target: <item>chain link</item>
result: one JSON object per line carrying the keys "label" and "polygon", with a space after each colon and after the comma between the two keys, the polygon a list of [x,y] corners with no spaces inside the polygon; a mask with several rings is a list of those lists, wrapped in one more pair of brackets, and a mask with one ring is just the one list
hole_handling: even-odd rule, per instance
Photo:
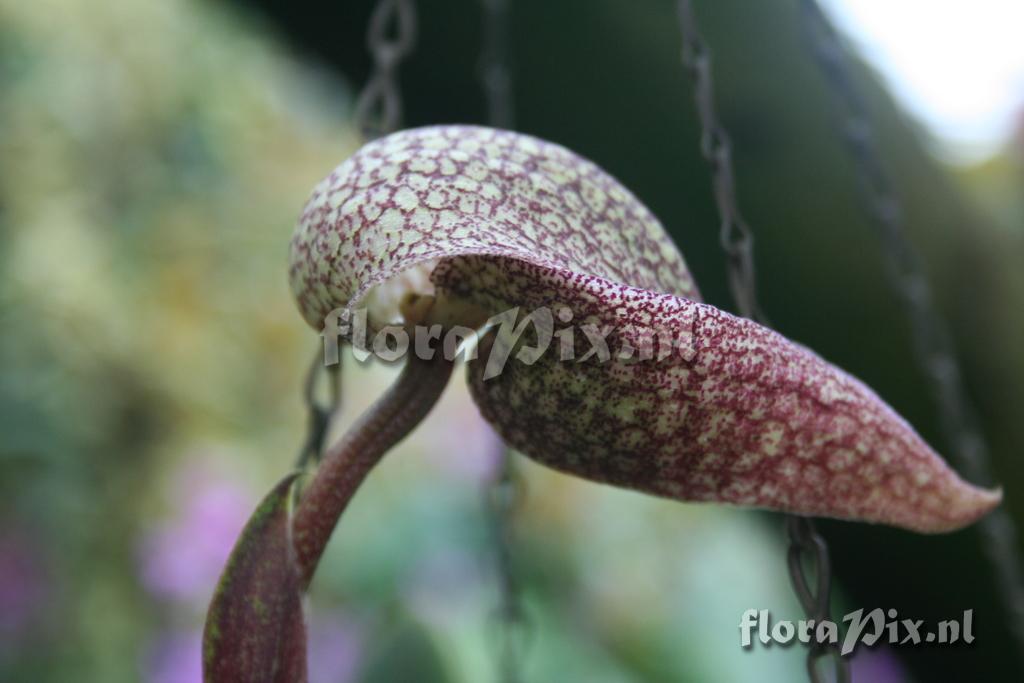
{"label": "chain link", "polygon": [[354,116],[361,131],[366,139],[373,139],[397,130],[402,123],[402,101],[398,78],[398,69],[401,62],[414,48],[416,41],[417,16],[414,0],[379,0],[371,16],[367,33],[367,46],[373,58],[373,72],[357,100]]}
{"label": "chain link", "polygon": [[489,124],[494,127],[510,130],[514,128],[514,101],[512,89],[512,77],[510,65],[509,22],[509,0],[481,0],[484,6],[483,49],[479,66],[480,81],[486,97]]}
{"label": "chain link", "polygon": [[[522,603],[521,585],[516,568],[514,548],[515,544],[514,524],[516,515],[526,496],[525,484],[515,465],[514,454],[494,435],[494,445],[500,450],[495,474],[485,485],[484,496],[493,547],[492,552],[494,570],[498,581],[499,601],[495,611],[497,671],[500,683],[520,683],[523,658],[532,636],[531,623]],[[478,68],[480,83],[486,99],[488,123],[495,128],[512,129],[514,125],[514,104],[510,65],[510,33],[509,0],[482,0],[484,10],[482,32],[483,49]]]}
{"label": "chain link", "polygon": [[[302,445],[296,465],[300,471],[310,465],[317,464],[324,452],[324,445],[328,430],[331,426],[331,420],[341,409],[341,357],[334,366],[325,366],[323,352],[318,345],[302,388],[302,398],[309,413],[309,422],[306,431],[306,440]],[[316,398],[316,383],[323,373],[327,373],[328,387],[330,398],[325,404]]]}
{"label": "chain link", "polygon": [[[902,208],[896,191],[883,166],[863,97],[855,84],[844,48],[834,28],[815,0],[800,0],[802,22],[815,59],[832,91],[838,121],[858,178],[861,202],[882,243],[891,287],[901,301],[909,318],[916,357],[937,405],[945,440],[958,467],[968,479],[988,486],[993,482],[988,449],[963,386],[962,376],[948,328],[935,307],[930,286],[917,251],[905,232]],[[1019,552],[1019,538],[1013,520],[1001,506],[988,514],[979,524],[985,550],[993,566],[997,584],[1006,604],[1010,628],[1018,643],[1017,653],[1024,659],[1024,579]]]}
{"label": "chain link", "polygon": [[[810,518],[788,514],[785,519],[786,532],[790,542],[787,554],[787,564],[792,585],[806,616],[816,624],[830,619],[831,575],[831,564],[827,545]],[[838,644],[815,642],[810,643],[806,662],[809,679],[814,683],[822,683],[830,678],[823,676],[818,662],[830,657],[834,680],[838,683],[851,681],[851,676],[847,660],[843,658]],[[809,567],[815,578],[815,587],[811,588],[805,566]]]}
{"label": "chain link", "polygon": [[499,602],[494,612],[499,680],[503,683],[518,683],[522,681],[521,664],[532,634],[531,623],[522,603],[521,587],[514,557],[515,535],[514,522],[526,496],[525,484],[515,467],[511,453],[495,435],[493,440],[495,448],[500,449],[495,474],[484,488],[484,501],[493,542],[493,558],[494,570],[498,580]]}
{"label": "chain link", "polygon": [[[414,48],[416,37],[416,12],[413,0],[380,0],[373,10],[367,30],[367,45],[373,57],[374,65],[373,73],[361,92],[356,104],[354,117],[361,132],[369,140],[396,130],[400,126],[402,103],[397,77],[399,63]],[[319,462],[332,417],[340,410],[341,358],[337,364],[325,366],[319,348],[304,381],[303,398],[309,414],[306,438],[297,458],[296,467],[300,469]],[[326,404],[316,398],[318,378],[327,369],[330,398]],[[389,27],[395,23],[395,38],[389,38]]]}
{"label": "chain link", "polygon": [[691,4],[688,0],[679,0],[678,9],[683,47],[683,62],[687,69],[694,88],[694,94],[701,131],[701,151],[711,169],[714,198],[720,219],[720,244],[728,259],[730,289],[741,315],[754,320],[766,321],[758,303],[753,253],[754,238],[751,230],[740,212],[736,196],[736,187],[731,155],[731,139],[718,119],[715,103],[710,51],[698,30]]}
{"label": "chain link", "polygon": [[[679,0],[677,7],[682,40],[682,57],[694,89],[694,95],[701,131],[701,151],[711,170],[713,192],[720,220],[720,243],[728,259],[729,285],[740,315],[768,326],[758,300],[754,259],[754,237],[738,206],[730,137],[718,117],[715,104],[711,54],[699,31],[691,0]],[[787,515],[785,524],[789,543],[787,559],[791,583],[808,618],[820,622],[830,616],[831,566],[827,545],[810,518]],[[835,682],[845,683],[851,680],[848,661],[841,656],[838,643],[812,643],[808,651],[807,667],[810,680],[815,683],[827,680],[817,662],[830,657]],[[814,577],[814,589],[808,577],[808,570]]]}
{"label": "chain link", "polygon": [[[341,359],[335,364],[328,366],[324,365],[322,352],[318,345],[313,361],[307,373],[303,389],[303,399],[309,414],[306,439],[299,453],[295,467],[300,470],[319,462],[332,418],[340,411],[341,405]],[[318,378],[326,371],[330,401],[323,403],[316,398]]]}

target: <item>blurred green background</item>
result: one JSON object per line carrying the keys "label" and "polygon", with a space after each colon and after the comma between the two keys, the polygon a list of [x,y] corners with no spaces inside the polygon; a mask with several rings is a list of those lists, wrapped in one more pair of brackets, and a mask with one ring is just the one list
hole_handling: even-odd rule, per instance
{"label": "blurred green background", "polygon": [[[350,120],[354,95],[370,70],[363,34],[372,3],[265,0],[0,0],[0,626],[0,681],[198,682],[199,628],[225,556],[257,499],[290,467],[306,426],[299,385],[316,341],[289,301],[284,261],[291,228],[311,187],[360,144]],[[530,623],[521,661],[524,682],[794,681],[804,677],[800,648],[740,649],[737,626],[744,610],[758,607],[792,620],[801,614],[787,584],[781,517],[774,515],[668,502],[569,479],[518,459],[528,492],[515,521],[515,563]],[[741,203],[756,232],[763,305],[777,328],[865,380],[943,451],[935,412],[913,360],[906,321],[884,281],[880,247],[857,209],[854,179],[830,120],[827,92],[801,41],[794,1],[715,0],[697,8],[715,55],[721,113],[734,138]],[[454,382],[436,412],[374,473],[344,518],[314,587],[311,603],[311,683],[498,680],[494,547],[482,500],[497,449],[459,382]],[[519,129],[563,144],[596,161],[638,194],[673,233],[709,302],[730,309],[710,192],[670,1],[513,0],[513,70]],[[909,231],[923,252],[941,307],[950,321],[1011,514],[1024,524],[1024,419],[1024,136],[974,166],[945,167],[928,154],[924,138],[865,69],[861,72],[886,159],[906,203]],[[836,564],[837,610],[893,608],[916,619],[945,619],[975,609],[975,644],[863,650],[854,658],[855,681],[1020,680],[1023,672],[975,529],[932,538],[864,524],[822,522]],[[481,8],[478,0],[422,1],[418,47],[401,73],[408,125],[484,121],[484,100],[478,84]],[[387,368],[355,368],[345,375],[346,422],[377,397],[391,378]]]}

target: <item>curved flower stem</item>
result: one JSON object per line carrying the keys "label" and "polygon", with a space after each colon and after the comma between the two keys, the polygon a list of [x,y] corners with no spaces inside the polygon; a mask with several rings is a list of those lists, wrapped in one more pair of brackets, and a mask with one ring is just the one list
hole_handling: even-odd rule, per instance
{"label": "curved flower stem", "polygon": [[445,359],[441,353],[436,353],[433,360],[423,360],[410,353],[402,373],[385,395],[366,411],[340,441],[327,451],[312,480],[301,495],[293,517],[293,537],[301,584],[307,586],[337,522],[359,485],[387,451],[405,437],[426,415],[440,397],[452,372],[453,362]]}

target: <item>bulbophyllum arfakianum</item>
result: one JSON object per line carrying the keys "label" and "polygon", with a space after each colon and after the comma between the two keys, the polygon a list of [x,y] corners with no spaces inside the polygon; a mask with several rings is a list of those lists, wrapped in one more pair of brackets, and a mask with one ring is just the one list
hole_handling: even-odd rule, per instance
{"label": "bulbophyllum arfakianum", "polygon": [[[496,329],[483,332],[476,359],[466,362],[470,389],[482,413],[509,445],[553,469],[592,480],[686,501],[708,501],[886,524],[926,533],[950,531],[971,523],[1000,502],[1001,494],[964,483],[903,419],[863,384],[805,348],[764,327],[703,303],[681,255],[656,219],[628,190],[592,163],[555,144],[511,132],[468,126],[441,126],[402,131],[366,145],[316,186],[292,239],[290,281],[302,315],[316,330],[335,328],[326,322],[364,309],[371,332],[392,324],[481,329],[486,321],[507,311],[557,310],[581,329],[594,330],[616,355],[587,353],[583,334],[568,344],[582,353],[565,355],[562,343],[527,358],[504,348],[508,361],[495,372],[486,361],[506,340]],[[302,595],[346,504],[374,465],[430,411],[454,369],[437,344],[430,360],[410,351],[398,381],[324,457],[304,488],[294,496],[295,475],[290,475],[264,500],[237,543],[210,608],[204,636],[204,676],[207,681],[304,681],[306,663]],[[673,353],[643,354],[655,339],[675,339]]]}

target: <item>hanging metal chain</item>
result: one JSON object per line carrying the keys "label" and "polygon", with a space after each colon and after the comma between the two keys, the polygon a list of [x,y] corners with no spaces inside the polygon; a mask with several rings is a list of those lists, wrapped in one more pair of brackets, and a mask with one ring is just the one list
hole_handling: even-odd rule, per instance
{"label": "hanging metal chain", "polygon": [[[787,555],[787,564],[792,586],[808,618],[817,624],[830,619],[831,577],[831,566],[828,548],[823,538],[816,530],[812,518],[788,514],[785,518],[786,531],[790,543]],[[849,683],[851,676],[848,661],[842,657],[839,643],[821,642],[810,642],[806,663],[809,679],[814,683],[833,680],[837,683]],[[818,662],[829,657],[834,677],[823,677]],[[806,566],[810,567],[815,579],[814,589],[810,586]]]}
{"label": "hanging metal chain", "polygon": [[495,447],[501,449],[496,472],[484,490],[484,500],[493,541],[493,562],[499,585],[499,603],[494,613],[497,629],[497,652],[499,679],[502,683],[520,683],[523,657],[532,634],[530,621],[523,607],[521,595],[521,586],[516,569],[513,550],[515,543],[514,523],[516,514],[521,507],[526,495],[525,484],[516,469],[509,451],[495,435]]}
{"label": "hanging metal chain", "polygon": [[736,196],[735,179],[732,163],[731,140],[718,118],[715,105],[710,51],[698,30],[691,2],[680,0],[678,10],[683,46],[683,60],[694,87],[694,94],[701,130],[701,150],[711,169],[714,196],[720,219],[720,243],[728,258],[730,288],[741,316],[762,322],[766,321],[758,303],[753,253],[753,234],[740,212]]}
{"label": "hanging metal chain", "polygon": [[[380,0],[372,13],[367,32],[367,45],[374,59],[374,70],[360,94],[356,104],[354,117],[364,137],[369,140],[396,130],[401,124],[402,101],[397,77],[399,63],[414,48],[416,37],[416,10],[412,0]],[[309,415],[306,439],[298,455],[296,467],[302,469],[319,461],[332,417],[340,410],[341,358],[336,365],[325,366],[319,347],[304,382],[303,397]],[[330,399],[326,404],[316,398],[318,379],[325,369],[328,377]],[[389,37],[390,24],[395,24],[395,38]]]}
{"label": "hanging metal chain", "polygon": [[367,46],[373,57],[374,66],[370,79],[359,96],[355,109],[355,120],[366,139],[373,139],[397,130],[401,126],[402,112],[402,101],[398,78],[398,68],[401,62],[415,47],[417,22],[416,9],[413,0],[379,0],[371,16],[367,34]]}
{"label": "hanging metal chain", "polygon": [[510,130],[514,128],[514,102],[512,90],[512,78],[510,66],[510,53],[509,0],[482,0],[484,6],[483,49],[479,67],[481,84],[486,97],[489,124],[494,127]]}
{"label": "hanging metal chain", "polygon": [[[522,603],[521,584],[516,570],[514,525],[516,515],[526,496],[525,485],[517,469],[513,453],[494,435],[494,446],[500,450],[495,474],[485,485],[484,496],[492,543],[492,561],[498,584],[499,602],[494,614],[497,628],[497,669],[500,683],[520,683],[523,658],[531,636],[531,624]],[[478,68],[480,83],[486,99],[488,123],[495,128],[510,129],[514,128],[514,104],[510,63],[510,33],[509,0],[482,0],[483,8],[482,44],[483,48]]]}
{"label": "hanging metal chain", "polygon": [[[715,200],[720,219],[720,243],[727,256],[730,288],[740,315],[768,326],[758,301],[753,248],[754,243],[752,231],[740,213],[737,198],[730,139],[717,114],[715,103],[710,50],[698,29],[691,0],[679,0],[677,8],[682,38],[682,58],[694,87],[694,94],[701,131],[701,152],[710,166]],[[827,545],[810,518],[786,515],[786,528],[789,541],[788,566],[791,582],[808,618],[820,622],[830,616],[831,569]],[[826,656],[831,658],[835,681],[842,683],[851,681],[848,661],[841,657],[838,643],[813,643],[809,649],[807,663],[809,678],[813,682],[825,681],[817,663]],[[808,575],[814,575],[813,589]]]}
{"label": "hanging metal chain", "polygon": [[[341,403],[340,381],[341,377],[341,358],[335,365],[325,366],[322,352],[318,345],[313,361],[307,373],[303,391],[303,399],[309,414],[306,439],[297,458],[296,468],[300,470],[319,462],[332,418],[340,411]],[[323,403],[316,398],[318,378],[326,373],[328,384],[329,402]]]}
{"label": "hanging metal chain", "polygon": [[[963,386],[962,376],[948,329],[935,307],[930,286],[918,253],[906,234],[900,200],[883,166],[863,97],[855,84],[844,48],[834,28],[815,0],[800,0],[802,22],[816,61],[832,91],[845,144],[855,166],[862,204],[882,243],[891,287],[903,304],[910,322],[916,357],[937,405],[946,442],[958,467],[967,478],[982,485],[991,485],[993,480],[988,449]],[[1018,652],[1024,658],[1024,579],[1019,552],[1019,538],[1013,520],[1001,506],[989,514],[978,523],[985,549],[992,563],[998,586],[1007,607],[1011,631],[1019,643]]]}

